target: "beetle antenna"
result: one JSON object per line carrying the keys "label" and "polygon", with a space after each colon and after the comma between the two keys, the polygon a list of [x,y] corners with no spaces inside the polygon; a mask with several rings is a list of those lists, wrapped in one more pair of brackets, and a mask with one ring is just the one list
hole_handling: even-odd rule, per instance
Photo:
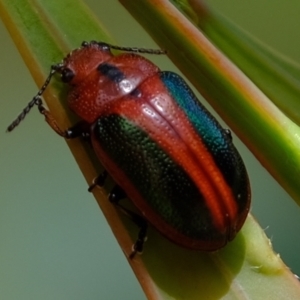
{"label": "beetle antenna", "polygon": [[[95,43],[102,47],[106,47],[105,46],[110,49],[121,50],[121,51],[138,53],[147,54],[153,54],[157,55],[166,54],[167,52],[166,50],[156,49],[150,49],[134,47],[125,47],[121,46],[113,45],[103,42],[97,42],[93,41],[90,43]],[[88,44],[89,43],[84,42],[83,45],[84,46]]]}
{"label": "beetle antenna", "polygon": [[51,69],[49,74],[43,85],[38,92],[17,117],[7,128],[7,132],[11,132],[16,126],[18,126],[21,121],[23,121],[26,116],[30,111],[34,105],[37,105],[41,113],[45,109],[43,109],[41,97],[44,92],[49,84],[52,77],[56,72],[62,68],[62,64],[51,65]]}
{"label": "beetle antenna", "polygon": [[152,54],[159,55],[168,53],[165,51],[167,50],[155,49],[150,49],[134,47],[126,47],[118,46],[107,44],[111,49],[119,50],[129,52],[139,53],[148,54]]}

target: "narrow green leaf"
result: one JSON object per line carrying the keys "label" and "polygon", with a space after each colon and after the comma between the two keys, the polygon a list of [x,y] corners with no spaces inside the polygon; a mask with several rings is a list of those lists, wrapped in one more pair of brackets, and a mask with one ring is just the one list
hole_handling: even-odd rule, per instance
{"label": "narrow green leaf", "polygon": [[[55,1],[42,0],[38,1],[16,0],[0,0],[0,15],[11,35],[39,88],[43,84],[50,70],[51,64],[58,63],[73,49],[79,47],[84,40],[95,40],[111,42],[106,31],[95,18],[91,11],[86,7],[82,1],[75,0]],[[92,191],[127,258],[131,252],[134,236],[133,238],[114,207],[107,200],[107,194],[103,190],[96,189]],[[66,100],[67,87],[58,80],[54,79],[44,95],[45,100],[52,113],[62,128],[67,128],[74,123],[74,117],[66,108]],[[76,140],[67,141],[69,147],[86,179],[89,185],[99,173],[101,168],[98,161],[88,145]],[[129,261],[146,294],[151,299],[157,294],[157,289],[139,257]]]}
{"label": "narrow green leaf", "polygon": [[[264,233],[250,216],[243,229],[234,241],[222,250],[212,254],[195,252],[184,249],[173,244],[160,236],[156,231],[150,230],[149,234],[151,238],[147,243],[145,253],[141,256],[129,261],[135,272],[149,299],[242,299],[251,297],[255,299],[265,299],[270,296],[274,299],[282,299],[283,295],[292,299],[299,298],[299,285],[295,277],[282,262],[278,256],[274,254]],[[0,0],[0,13],[36,81],[40,87],[46,77],[50,64],[58,62],[73,48],[78,47],[82,40],[95,39],[109,41],[105,31],[101,30],[98,23],[93,16],[81,2],[73,0],[55,1],[54,5],[46,1],[22,1]],[[95,195],[117,238],[126,256],[130,253],[136,230],[129,230],[125,228],[133,228],[132,224],[120,219],[113,206],[108,203],[101,191],[95,190]],[[64,98],[66,90],[58,81],[54,81],[46,96],[47,103],[62,127],[67,127],[73,121],[64,111]],[[70,141],[69,145],[76,159],[88,182],[99,172],[97,161],[87,148],[78,141]],[[66,6],[68,10],[67,16],[65,12]],[[83,23],[77,21],[82,18]],[[124,226],[124,222],[129,225]]]}
{"label": "narrow green leaf", "polygon": [[203,2],[197,1],[173,1],[177,8],[186,13],[187,16],[191,15],[190,10],[194,14],[189,18],[210,40],[255,83],[274,104],[292,120],[299,125],[300,123],[300,103],[299,99],[300,91],[300,66],[262,43],[219,14],[210,10]]}

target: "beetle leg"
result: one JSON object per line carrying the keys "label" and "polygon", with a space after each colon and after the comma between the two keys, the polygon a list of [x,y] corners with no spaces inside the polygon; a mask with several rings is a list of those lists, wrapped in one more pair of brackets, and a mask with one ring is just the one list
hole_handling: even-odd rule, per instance
{"label": "beetle leg", "polygon": [[135,242],[132,247],[132,251],[130,255],[129,256],[130,259],[134,258],[134,257],[136,253],[140,254],[143,252],[143,248],[144,244],[147,239],[147,232],[148,224],[146,220],[143,217],[136,213],[124,207],[118,203],[115,203],[122,213],[123,213],[134,223],[139,227],[139,231],[138,236]]}
{"label": "beetle leg", "polygon": [[108,172],[105,170],[103,170],[103,172],[101,174],[94,178],[92,184],[89,186],[88,191],[91,192],[96,186],[103,187],[106,179],[108,175]]}
{"label": "beetle leg", "polygon": [[52,129],[59,135],[66,138],[67,132],[61,129],[58,124],[56,120],[52,115],[49,110],[48,110],[43,106],[40,98],[37,99],[40,101],[37,101],[38,108],[41,114],[43,114],[45,118],[45,120]]}
{"label": "beetle leg", "polygon": [[139,231],[137,239],[132,248],[132,252],[129,257],[130,259],[134,258],[135,254],[139,252],[139,254],[143,252],[143,246],[147,238],[147,232],[148,224],[146,220],[140,215],[126,208],[120,204],[119,203],[120,200],[126,197],[126,194],[120,186],[116,185],[112,190],[109,195],[109,201],[113,203],[119,208],[122,213],[126,215],[129,219],[139,227]]}
{"label": "beetle leg", "polygon": [[229,129],[224,129],[224,130],[226,134],[229,138],[232,142],[232,137],[231,130]]}
{"label": "beetle leg", "polygon": [[89,142],[90,142],[90,124],[84,121],[79,121],[73,126],[69,128],[64,132],[66,132],[66,136],[64,136],[68,139],[72,139],[75,138],[80,137]]}
{"label": "beetle leg", "polygon": [[120,200],[126,198],[126,194],[122,188],[118,185],[115,185],[112,189],[108,197],[108,198],[111,203],[118,204]]}
{"label": "beetle leg", "polygon": [[137,239],[135,243],[132,247],[132,252],[129,257],[130,257],[130,259],[134,258],[134,257],[136,253],[141,254],[143,251],[143,246],[147,239],[147,232],[148,224],[146,220],[144,218],[137,214],[134,215],[139,218],[136,218],[136,220],[133,220],[131,215],[131,218],[139,227],[140,228]]}
{"label": "beetle leg", "polygon": [[85,140],[90,141],[90,126],[87,122],[83,121],[80,121],[73,126],[66,130],[65,131],[61,129],[56,120],[53,116],[50,111],[45,108],[42,104],[42,102],[38,102],[38,108],[41,114],[43,114],[45,118],[45,120],[48,124],[56,133],[65,138],[70,139],[81,137]]}

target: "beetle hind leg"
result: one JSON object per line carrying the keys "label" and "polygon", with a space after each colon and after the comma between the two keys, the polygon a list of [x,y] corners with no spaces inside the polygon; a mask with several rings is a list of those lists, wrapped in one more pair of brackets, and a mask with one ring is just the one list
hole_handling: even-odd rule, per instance
{"label": "beetle hind leg", "polygon": [[118,203],[115,205],[117,205],[121,212],[125,214],[129,219],[139,227],[139,231],[138,236],[135,242],[132,247],[132,251],[130,255],[129,256],[130,259],[134,258],[134,257],[137,253],[140,254],[143,252],[144,244],[147,239],[147,232],[148,224],[146,220],[143,217],[136,213],[124,207]]}
{"label": "beetle hind leg", "polygon": [[131,260],[136,254],[136,253],[140,254],[143,252],[143,248],[144,244],[147,239],[147,232],[148,224],[146,220],[140,215],[128,209],[119,203],[120,200],[126,198],[126,194],[120,186],[116,185],[112,190],[109,195],[109,201],[116,205],[121,212],[125,215],[135,224],[139,227],[139,232],[136,241],[132,247],[132,251],[129,257]]}

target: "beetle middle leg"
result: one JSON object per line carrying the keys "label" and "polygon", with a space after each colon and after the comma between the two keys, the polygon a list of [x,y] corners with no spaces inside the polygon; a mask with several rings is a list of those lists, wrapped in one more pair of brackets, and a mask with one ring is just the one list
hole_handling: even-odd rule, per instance
{"label": "beetle middle leg", "polygon": [[135,243],[132,248],[132,252],[129,256],[131,260],[135,255],[137,253],[142,253],[144,244],[147,238],[147,232],[148,224],[146,220],[140,215],[128,209],[119,203],[120,200],[126,198],[126,194],[122,188],[118,185],[114,186],[109,195],[109,201],[117,206],[120,211],[125,215],[134,223],[139,227],[139,231],[137,239]]}
{"label": "beetle middle leg", "polygon": [[108,175],[108,173],[104,168],[103,172],[101,172],[98,176],[94,178],[92,184],[89,186],[88,191],[91,192],[96,186],[103,187],[106,179],[107,179]]}

